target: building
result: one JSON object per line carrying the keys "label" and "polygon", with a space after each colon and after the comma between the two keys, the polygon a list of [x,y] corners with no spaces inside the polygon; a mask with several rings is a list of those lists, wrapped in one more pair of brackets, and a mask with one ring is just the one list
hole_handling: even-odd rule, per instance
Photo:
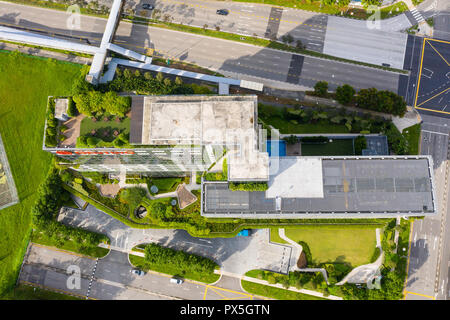
{"label": "building", "polygon": [[201,95],[183,96],[173,95],[171,96],[140,96],[132,98],[129,141],[133,148],[47,148],[43,149],[58,156],[74,166],[79,171],[93,171],[116,174],[121,172],[136,173],[154,176],[168,176],[185,175],[193,171],[204,172],[227,152],[235,154],[230,159],[230,177],[236,181],[243,180],[268,181],[268,153],[258,151],[261,147],[258,133],[257,114],[257,96],[205,96]]}
{"label": "building", "polygon": [[[320,157],[285,156],[278,153],[277,132],[272,132],[272,143],[268,143],[265,133],[258,124],[257,97],[250,95],[199,95],[183,96],[174,95],[170,96],[133,96],[130,120],[129,141],[133,148],[45,148],[79,171],[94,171],[113,174],[123,173],[153,176],[177,176],[206,171],[225,155],[227,159],[227,181],[202,181],[201,214],[206,217],[223,218],[254,218],[258,219],[289,218],[385,218],[401,216],[419,216],[436,214],[437,209],[434,187],[432,158],[428,156],[386,156],[385,138],[375,139],[368,149],[373,151],[374,155],[362,156]],[[268,187],[266,191],[231,191],[229,184],[234,182],[266,183]]]}

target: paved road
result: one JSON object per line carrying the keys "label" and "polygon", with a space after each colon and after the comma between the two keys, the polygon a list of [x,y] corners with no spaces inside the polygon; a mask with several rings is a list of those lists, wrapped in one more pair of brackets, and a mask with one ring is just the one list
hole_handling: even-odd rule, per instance
{"label": "paved road", "polygon": [[[127,254],[113,250],[104,258],[98,260],[80,256],[76,254],[52,248],[32,244],[29,249],[19,280],[23,282],[42,286],[85,298],[105,300],[164,300],[181,299],[198,300],[241,299],[262,299],[242,291],[238,280],[226,276],[220,279],[217,285],[208,285],[187,280],[181,285],[170,283],[170,276],[149,272],[143,276],[137,276],[130,273],[132,267],[129,262]],[[71,282],[69,278],[71,274],[67,269],[71,266],[79,267],[80,275],[80,286],[76,288],[69,286]]]}
{"label": "paved road", "polygon": [[434,163],[434,173],[436,189],[436,195],[439,207],[439,215],[435,217],[427,217],[422,220],[415,221],[413,225],[408,273],[406,289],[406,299],[448,299],[448,267],[450,255],[449,236],[450,232],[449,225],[450,219],[449,215],[448,192],[449,186],[447,178],[448,174],[447,164],[449,157],[449,137],[450,119],[423,114],[421,149],[421,154],[432,155]]}
{"label": "paved road", "polygon": [[[400,74],[334,61],[302,56],[266,48],[257,47],[235,42],[183,33],[135,24],[121,22],[116,33],[115,43],[140,52],[145,52],[148,48],[154,49],[157,55],[169,57],[199,65],[210,69],[217,70],[223,74],[237,78],[262,82],[268,86],[284,89],[294,89],[299,90],[312,87],[317,81],[322,80],[328,81],[332,90],[338,85],[347,83],[357,88],[363,88],[374,87],[398,92]],[[81,30],[68,30],[66,25],[67,15],[63,12],[1,2],[0,13],[0,23],[53,33],[59,35],[87,38],[94,44],[99,44],[106,20],[88,16],[81,16]],[[52,18],[44,21],[42,17],[51,14]]]}
{"label": "paved road", "polygon": [[111,240],[111,247],[127,252],[137,244],[155,242],[167,247],[194,253],[210,258],[217,262],[223,271],[241,275],[251,269],[264,269],[287,273],[291,251],[291,247],[277,244],[269,243],[269,234],[268,229],[253,230],[251,236],[247,237],[221,238],[197,238],[190,236],[185,230],[163,229],[134,229],[126,226],[122,223],[90,205],[83,211],[67,208],[59,215],[58,220],[66,224],[106,234]]}

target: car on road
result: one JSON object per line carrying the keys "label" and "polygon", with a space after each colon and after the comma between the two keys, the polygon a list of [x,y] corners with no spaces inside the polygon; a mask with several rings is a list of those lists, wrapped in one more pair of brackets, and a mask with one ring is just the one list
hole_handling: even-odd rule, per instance
{"label": "car on road", "polygon": [[141,270],[137,269],[133,269],[129,271],[131,272],[131,273],[136,275],[141,276],[145,275],[145,272]]}
{"label": "car on road", "polygon": [[227,15],[229,14],[229,10],[225,9],[218,9],[216,12],[216,14],[221,15]]}
{"label": "car on road", "polygon": [[178,284],[182,284],[184,281],[182,279],[172,278],[170,280],[171,283]]}
{"label": "car on road", "polygon": [[153,10],[154,8],[154,6],[150,4],[144,4],[142,5],[143,9],[149,10]]}

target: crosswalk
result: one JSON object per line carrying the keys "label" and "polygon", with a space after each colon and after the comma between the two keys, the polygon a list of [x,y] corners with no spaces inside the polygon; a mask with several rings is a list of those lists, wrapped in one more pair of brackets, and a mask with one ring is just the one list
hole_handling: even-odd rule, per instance
{"label": "crosswalk", "polygon": [[416,21],[418,21],[420,23],[424,21],[425,21],[425,20],[419,11],[415,8],[411,9],[410,11],[414,17]]}

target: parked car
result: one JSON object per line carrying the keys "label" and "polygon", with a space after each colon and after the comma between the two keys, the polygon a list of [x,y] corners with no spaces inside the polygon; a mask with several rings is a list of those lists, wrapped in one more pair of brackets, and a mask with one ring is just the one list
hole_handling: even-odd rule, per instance
{"label": "parked car", "polygon": [[230,12],[226,9],[218,9],[216,12],[216,14],[221,15],[228,15],[229,13]]}
{"label": "parked car", "polygon": [[141,270],[137,269],[133,269],[129,271],[131,272],[131,273],[136,275],[141,276],[145,275],[145,272]]}
{"label": "parked car", "polygon": [[153,10],[154,8],[154,6],[150,4],[144,4],[142,5],[143,9],[149,10]]}
{"label": "parked car", "polygon": [[238,236],[242,236],[246,237],[250,235],[250,232],[249,231],[251,230],[245,229],[241,230],[237,235]]}
{"label": "parked car", "polygon": [[182,284],[184,281],[182,279],[172,278],[170,280],[171,283],[178,284]]}

